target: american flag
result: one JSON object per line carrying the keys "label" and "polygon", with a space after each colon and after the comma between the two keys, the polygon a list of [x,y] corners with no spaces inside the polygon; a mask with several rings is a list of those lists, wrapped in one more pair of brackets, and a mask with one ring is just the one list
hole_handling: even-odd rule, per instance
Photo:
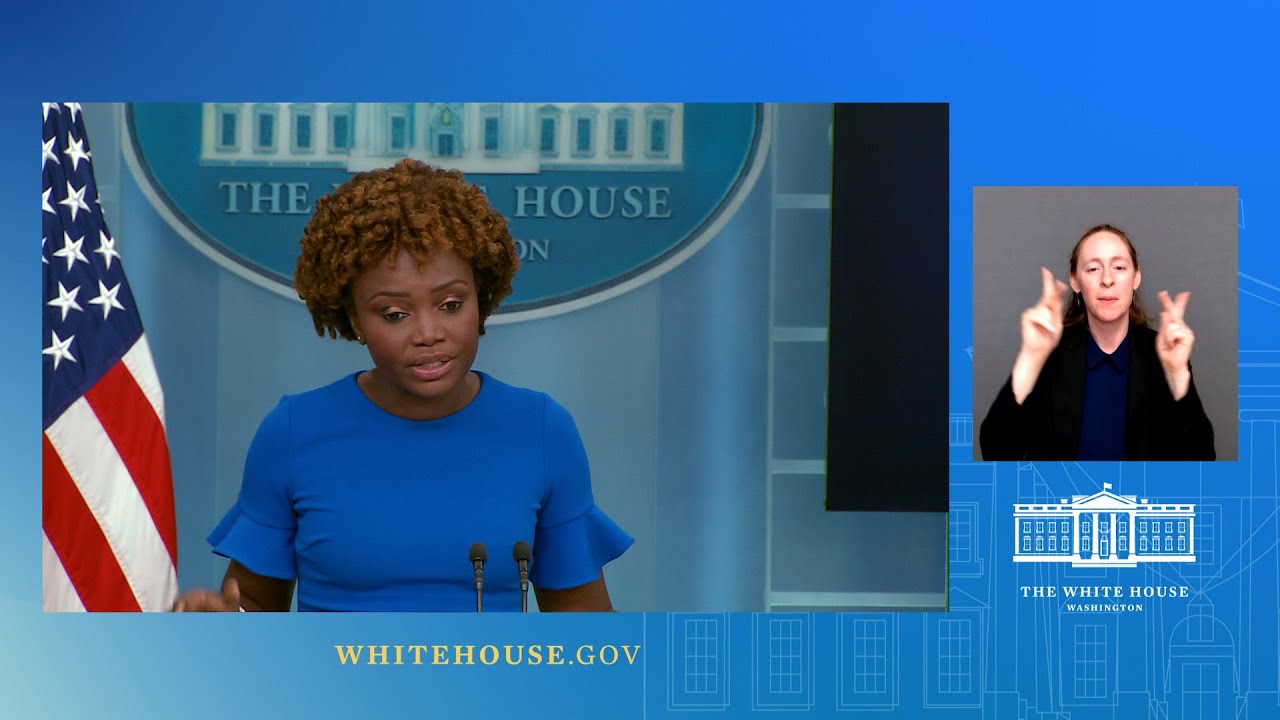
{"label": "american flag", "polygon": [[172,481],[160,384],[116,246],[102,216],[81,109],[78,104],[43,104],[42,113],[43,424],[42,454],[43,600],[44,610],[133,611],[168,610],[175,598],[177,549]]}

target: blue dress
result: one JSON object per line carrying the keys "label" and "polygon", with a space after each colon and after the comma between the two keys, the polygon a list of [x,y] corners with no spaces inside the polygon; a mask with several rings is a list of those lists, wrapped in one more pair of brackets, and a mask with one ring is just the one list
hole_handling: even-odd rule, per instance
{"label": "blue dress", "polygon": [[262,422],[248,452],[242,487],[237,501],[208,538],[216,554],[231,558],[258,575],[297,581],[299,611],[475,611],[475,592],[469,549],[477,541],[488,547],[484,594],[485,610],[519,610],[518,572],[510,550],[519,539],[532,545],[531,584],[546,589],[568,589],[596,580],[602,567],[625,551],[634,540],[594,505],[586,453],[569,412],[543,393],[517,388],[479,372],[482,383],[474,400],[453,415],[426,421],[402,419],[375,406],[358,387],[355,374],[317,390],[283,398]]}

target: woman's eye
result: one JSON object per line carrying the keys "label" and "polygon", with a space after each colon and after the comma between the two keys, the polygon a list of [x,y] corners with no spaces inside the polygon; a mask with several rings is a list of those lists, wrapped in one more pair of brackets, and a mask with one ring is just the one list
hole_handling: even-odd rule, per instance
{"label": "woman's eye", "polygon": [[389,322],[397,322],[408,316],[407,313],[400,311],[393,311],[384,313],[383,318]]}
{"label": "woman's eye", "polygon": [[452,300],[444,303],[441,307],[445,312],[454,313],[461,309],[462,305],[462,301]]}
{"label": "woman's eye", "polygon": [[1087,274],[1088,273],[1093,273],[1097,271],[1099,269],[1096,267],[1091,267],[1086,269]]}

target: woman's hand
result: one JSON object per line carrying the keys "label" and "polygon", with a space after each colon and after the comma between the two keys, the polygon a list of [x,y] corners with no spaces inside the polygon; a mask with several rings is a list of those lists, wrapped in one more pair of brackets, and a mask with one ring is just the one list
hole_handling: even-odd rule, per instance
{"label": "woman's hand", "polygon": [[1012,373],[1012,389],[1016,400],[1020,405],[1034,387],[1040,373],[1049,356],[1059,343],[1063,330],[1063,295],[1068,286],[1054,278],[1050,270],[1042,266],[1042,295],[1037,304],[1024,311],[1021,316],[1021,348]]}
{"label": "woman's hand", "polygon": [[292,603],[293,581],[260,575],[249,570],[233,559],[228,566],[220,592],[204,589],[190,591],[181,595],[172,609],[176,612],[212,612],[265,611],[288,612]]}
{"label": "woman's hand", "polygon": [[1156,339],[1156,351],[1169,386],[1175,401],[1183,399],[1189,390],[1191,374],[1189,367],[1189,359],[1195,339],[1194,332],[1185,324],[1184,316],[1190,293],[1181,291],[1172,301],[1167,292],[1162,290],[1157,296],[1163,308],[1160,317],[1161,324]]}
{"label": "woman's hand", "polygon": [[1047,359],[1048,355],[1055,349],[1061,338],[1063,327],[1063,317],[1062,294],[1067,288],[1065,284],[1055,279],[1050,270],[1042,267],[1042,295],[1037,304],[1024,311],[1021,316],[1021,353],[1033,358]]}
{"label": "woman's hand", "polygon": [[192,590],[182,594],[175,603],[173,608],[173,612],[241,612],[241,599],[238,584],[235,578],[229,575],[224,580],[221,592],[204,589]]}

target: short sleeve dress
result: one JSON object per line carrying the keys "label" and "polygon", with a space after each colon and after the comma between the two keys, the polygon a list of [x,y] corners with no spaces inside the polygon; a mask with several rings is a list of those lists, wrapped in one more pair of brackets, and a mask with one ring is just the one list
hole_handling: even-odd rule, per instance
{"label": "short sleeve dress", "polygon": [[604,565],[621,555],[634,541],[594,504],[586,454],[570,413],[545,394],[507,385],[481,372],[481,388],[470,404],[452,415],[429,421],[406,420],[381,410],[359,390],[355,373],[321,389],[283,398],[262,422],[249,448],[239,499],[208,537],[215,553],[233,559],[259,575],[296,580],[299,611],[475,611],[475,593],[469,548],[482,541],[488,550],[484,598],[485,610],[520,610],[518,571],[510,550],[521,539],[532,545],[531,580],[536,587],[567,589],[595,580]]}

